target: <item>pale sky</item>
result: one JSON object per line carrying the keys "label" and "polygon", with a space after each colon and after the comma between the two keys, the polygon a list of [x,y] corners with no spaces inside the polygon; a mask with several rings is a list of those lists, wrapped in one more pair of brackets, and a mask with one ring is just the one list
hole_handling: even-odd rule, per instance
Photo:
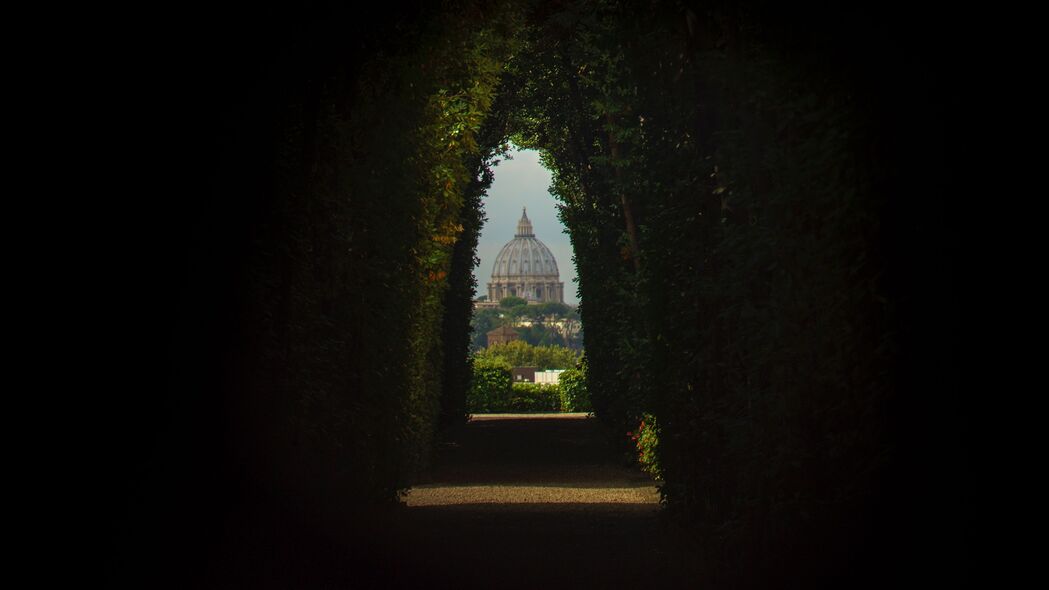
{"label": "pale sky", "polygon": [[515,236],[517,222],[521,217],[522,207],[526,207],[536,237],[550,249],[556,259],[561,280],[564,284],[565,303],[578,305],[575,265],[572,260],[572,249],[566,229],[557,217],[556,200],[548,191],[551,181],[551,174],[539,162],[539,153],[532,150],[519,151],[515,146],[511,153],[513,160],[504,160],[494,167],[494,180],[484,204],[487,220],[481,231],[477,253],[481,264],[474,270],[478,285],[477,296],[487,294],[487,284],[490,280],[494,260],[501,248]]}

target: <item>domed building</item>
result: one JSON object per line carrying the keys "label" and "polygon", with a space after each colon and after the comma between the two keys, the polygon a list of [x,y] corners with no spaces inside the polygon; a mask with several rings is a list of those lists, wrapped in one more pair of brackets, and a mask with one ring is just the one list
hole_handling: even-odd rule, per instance
{"label": "domed building", "polygon": [[559,272],[555,258],[546,245],[535,237],[531,223],[524,209],[522,218],[518,221],[516,236],[501,249],[494,262],[491,281],[488,285],[488,299],[494,302],[510,296],[520,297],[530,301],[563,303],[564,291],[564,283],[559,281]]}

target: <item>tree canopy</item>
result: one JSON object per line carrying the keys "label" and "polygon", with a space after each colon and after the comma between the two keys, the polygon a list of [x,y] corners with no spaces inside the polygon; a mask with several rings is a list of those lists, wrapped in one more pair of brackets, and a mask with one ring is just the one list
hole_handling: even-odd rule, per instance
{"label": "tree canopy", "polygon": [[494,345],[475,353],[474,358],[487,360],[492,359],[501,359],[513,366],[528,366],[535,367],[541,370],[575,368],[581,357],[580,352],[561,346],[548,346],[544,345],[536,346],[523,341],[512,341],[507,343]]}
{"label": "tree canopy", "polygon": [[499,304],[501,308],[510,309],[526,306],[528,302],[523,298],[518,297],[514,296],[509,296],[500,300]]}

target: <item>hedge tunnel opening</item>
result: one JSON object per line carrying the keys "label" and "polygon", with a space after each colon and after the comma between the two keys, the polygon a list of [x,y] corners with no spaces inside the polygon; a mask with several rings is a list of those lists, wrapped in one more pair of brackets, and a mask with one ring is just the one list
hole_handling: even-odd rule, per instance
{"label": "hedge tunnel opening", "polygon": [[107,320],[122,367],[116,393],[99,402],[94,465],[106,567],[114,582],[224,583],[223,552],[251,537],[259,544],[242,557],[320,572],[352,546],[359,558],[340,561],[340,581],[375,569],[370,540],[396,518],[399,494],[426,474],[441,435],[465,421],[475,252],[493,163],[508,142],[542,152],[575,254],[586,343],[586,382],[597,417],[627,451],[642,420],[657,437],[664,509],[700,549],[706,583],[759,587],[771,580],[873,586],[911,572],[927,583],[966,579],[961,513],[966,421],[954,362],[956,225],[947,198],[947,76],[941,54],[948,42],[930,14],[880,2],[847,7],[802,4],[586,0],[463,2],[350,9],[333,3],[184,12],[136,35],[144,51],[129,67],[114,156],[130,188],[123,212],[134,217],[103,236],[120,297],[99,296],[94,315]]}

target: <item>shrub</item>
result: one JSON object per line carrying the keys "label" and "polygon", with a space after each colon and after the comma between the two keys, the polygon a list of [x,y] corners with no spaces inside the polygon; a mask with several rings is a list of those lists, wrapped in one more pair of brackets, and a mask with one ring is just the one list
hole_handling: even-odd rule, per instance
{"label": "shrub", "polygon": [[566,370],[559,376],[559,389],[561,410],[567,412],[587,412],[592,411],[589,394],[586,387],[585,366],[583,368]]}
{"label": "shrub", "polygon": [[655,417],[648,413],[644,414],[636,431],[627,433],[634,442],[638,452],[638,460],[644,470],[657,479],[661,479],[662,473],[658,452],[659,440],[659,432]]}
{"label": "shrub", "polygon": [[474,359],[471,383],[467,400],[467,411],[472,412],[496,412],[505,411],[510,399],[512,381],[510,364],[499,358],[478,357]]}
{"label": "shrub", "polygon": [[524,341],[519,340],[501,344],[497,344],[480,351],[475,355],[479,358],[502,358],[513,366],[533,366],[540,370],[553,369],[567,369],[575,366],[579,361],[579,353],[574,350],[560,346],[534,346]]}
{"label": "shrub", "polygon": [[511,376],[511,364],[503,358],[479,354],[473,358],[473,372],[467,400],[467,411],[473,413],[530,412],[567,412],[590,411],[591,407],[585,383],[584,369],[570,369],[561,374],[561,384],[513,383]]}
{"label": "shrub", "polygon": [[514,383],[512,387],[512,396],[509,402],[509,411],[518,412],[554,412],[561,411],[561,401],[560,386],[551,384],[521,383]]}
{"label": "shrub", "polygon": [[518,307],[522,307],[527,305],[527,300],[519,297],[514,296],[510,296],[504,298],[500,300],[500,307],[507,309]]}

